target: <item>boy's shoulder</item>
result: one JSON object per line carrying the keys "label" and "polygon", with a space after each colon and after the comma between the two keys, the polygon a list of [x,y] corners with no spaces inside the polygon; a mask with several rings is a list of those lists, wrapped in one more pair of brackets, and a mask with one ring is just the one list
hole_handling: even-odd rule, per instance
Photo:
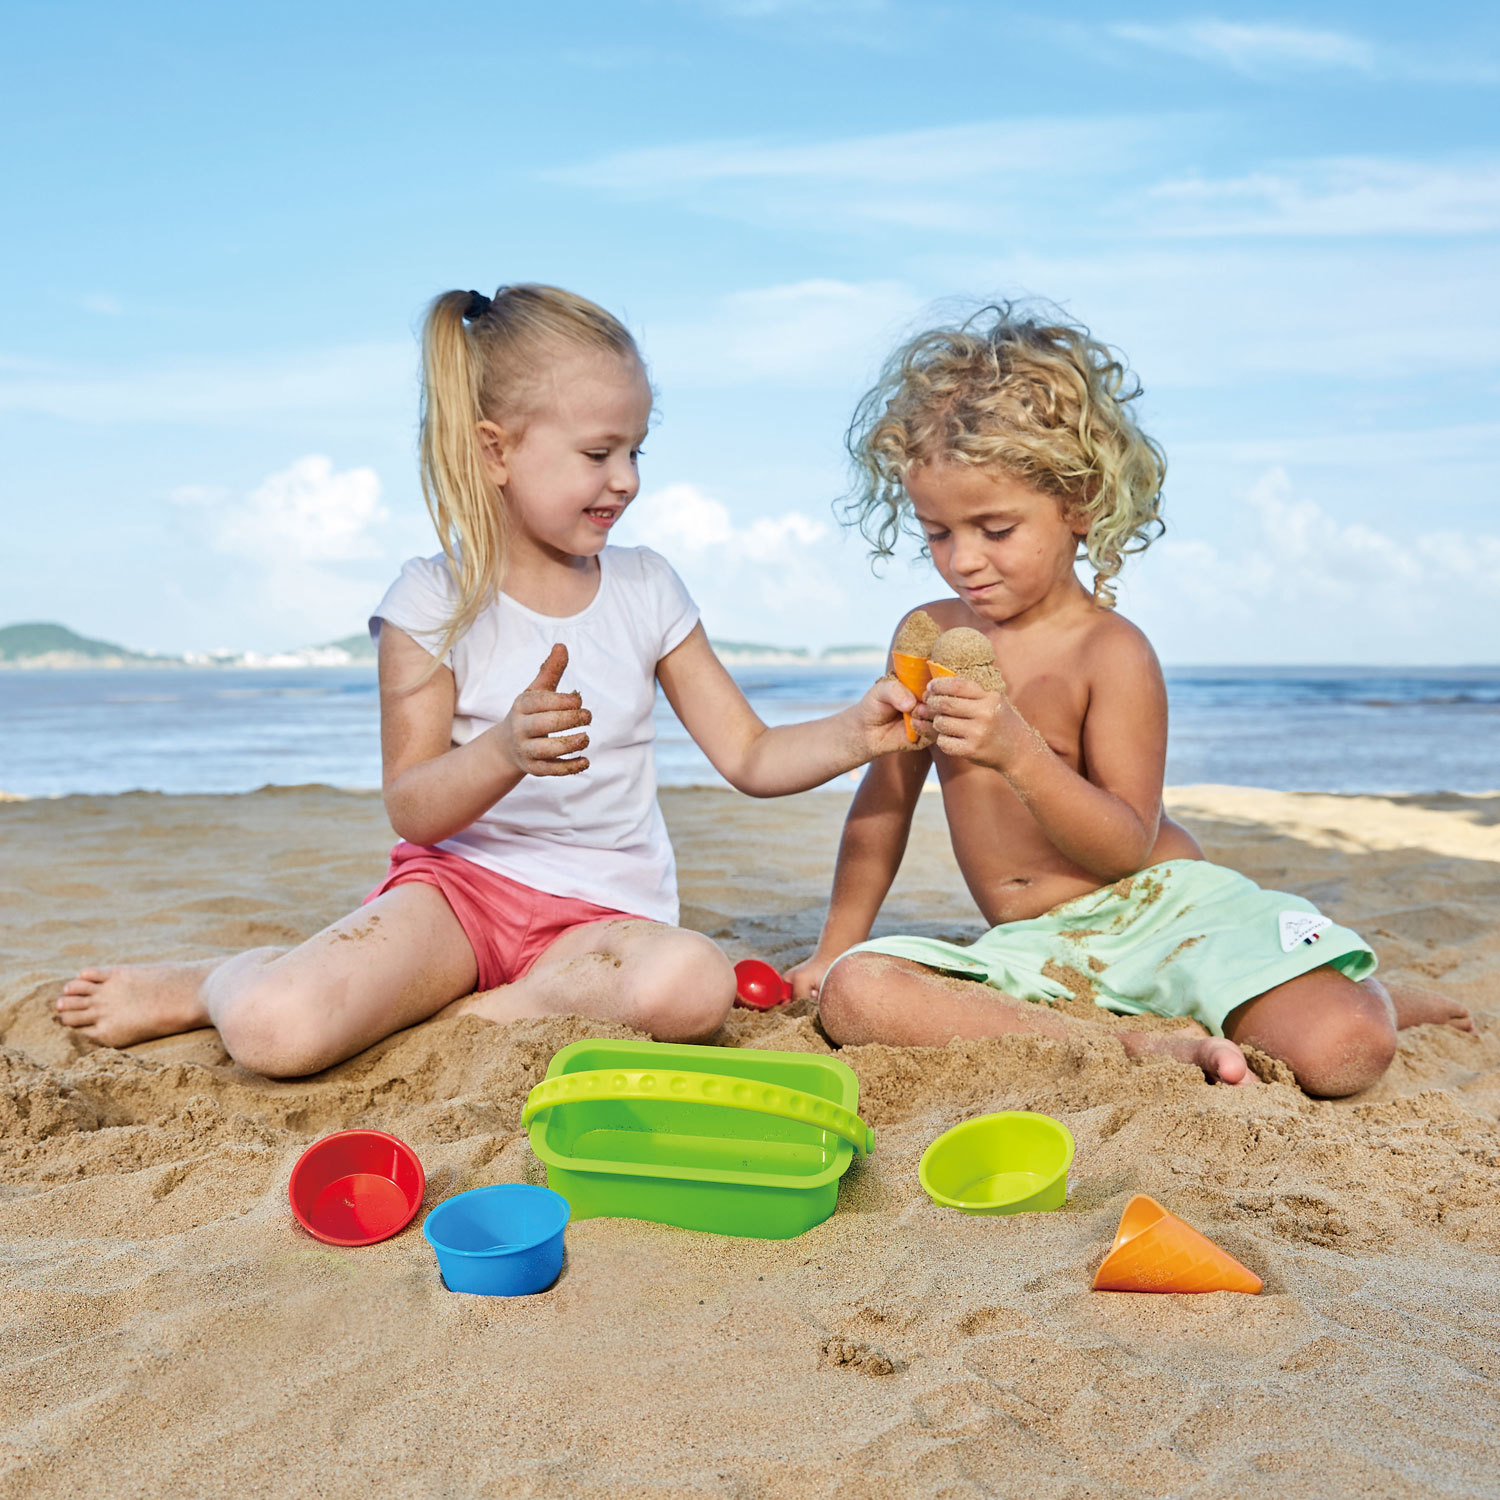
{"label": "boy's shoulder", "polygon": [[1095,609],[1087,620],[1078,638],[1078,655],[1092,676],[1126,679],[1144,674],[1159,677],[1161,672],[1159,661],[1149,639],[1141,628],[1112,609]]}

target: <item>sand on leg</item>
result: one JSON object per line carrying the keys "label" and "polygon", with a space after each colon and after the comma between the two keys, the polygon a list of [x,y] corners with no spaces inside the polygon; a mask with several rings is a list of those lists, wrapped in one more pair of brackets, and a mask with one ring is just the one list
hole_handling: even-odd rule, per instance
{"label": "sand on leg", "polygon": [[1396,1052],[1397,1014],[1384,986],[1372,980],[1357,983],[1326,964],[1257,996],[1231,1011],[1224,1021],[1224,1034],[1239,1044],[1250,1045],[1288,1064],[1304,1092],[1321,1097],[1343,1097],[1370,1087],[1385,1072]]}
{"label": "sand on leg", "polygon": [[226,1049],[239,1064],[270,1076],[302,1076],[342,1061],[394,1032],[427,1019],[473,987],[478,970],[471,946],[445,898],[433,885],[411,882],[395,887],[292,949],[257,949],[221,960],[84,970],[59,999],[59,1020],[104,1045],[120,1046],[209,1024],[217,1026]]}
{"label": "sand on leg", "polygon": [[564,932],[542,954],[526,974],[512,983],[458,1001],[448,1009],[448,1015],[474,1015],[495,1022],[555,1014],[573,1014],[614,1021],[646,1032],[658,1041],[689,1042],[704,1040],[718,1030],[734,1001],[734,975],[728,959],[713,941],[697,932],[636,918],[621,918],[584,924]]}
{"label": "sand on leg", "polygon": [[[820,1020],[829,1037],[840,1045],[879,1042],[891,1045],[942,1046],[955,1039],[977,1039],[1016,1034],[1044,1035],[1060,1039],[1078,1032],[1079,1025],[1035,1003],[1017,999],[979,982],[942,974],[913,961],[874,953],[857,953],[837,960],[824,978],[819,996]],[[1230,1084],[1245,1083],[1249,1073],[1241,1049],[1231,1041],[1208,1037],[1195,1030],[1191,1033],[1115,1032],[1129,1056],[1165,1055],[1200,1067],[1209,1079]]]}

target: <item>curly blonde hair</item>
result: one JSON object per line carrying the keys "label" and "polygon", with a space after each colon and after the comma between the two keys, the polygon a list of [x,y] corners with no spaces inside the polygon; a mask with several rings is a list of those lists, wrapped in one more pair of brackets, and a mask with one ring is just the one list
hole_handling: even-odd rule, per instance
{"label": "curly blonde hair", "polygon": [[1102,607],[1114,607],[1114,582],[1126,555],[1141,551],[1165,529],[1159,513],[1166,463],[1161,447],[1138,427],[1126,405],[1141,394],[1140,382],[1108,347],[1059,315],[1043,317],[1002,302],[982,309],[964,322],[916,334],[894,352],[857,408],[845,441],[856,472],[856,486],[845,503],[846,519],[857,524],[877,557],[888,557],[912,512],[904,480],[913,467],[944,460],[1005,472],[1083,514],[1089,524],[1082,545],[1095,571],[1094,597]]}

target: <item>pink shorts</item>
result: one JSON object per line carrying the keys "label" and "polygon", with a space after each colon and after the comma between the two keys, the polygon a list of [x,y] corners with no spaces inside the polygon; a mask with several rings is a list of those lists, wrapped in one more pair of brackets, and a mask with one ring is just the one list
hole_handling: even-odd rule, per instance
{"label": "pink shorts", "polygon": [[534,889],[446,850],[400,841],[392,850],[389,870],[362,905],[403,883],[418,882],[434,885],[447,900],[472,947],[478,965],[477,990],[482,991],[520,979],[555,940],[573,928],[609,920],[649,920],[577,899],[555,896]]}

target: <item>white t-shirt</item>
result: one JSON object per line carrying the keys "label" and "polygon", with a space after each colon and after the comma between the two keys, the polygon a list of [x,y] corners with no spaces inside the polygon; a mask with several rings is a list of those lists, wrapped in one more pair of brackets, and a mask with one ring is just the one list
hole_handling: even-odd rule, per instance
{"label": "white t-shirt", "polygon": [[[669,923],[679,920],[675,860],[656,794],[653,714],[656,663],[685,639],[699,619],[697,607],[671,566],[652,549],[609,546],[600,555],[600,586],[592,603],[575,615],[558,618],[536,613],[501,592],[445,656],[458,687],[451,743],[462,746],[507,716],[518,694],[530,686],[553,644],[566,644],[570,659],[558,691],[578,691],[591,714],[588,770],[569,776],[526,776],[485,814],[438,846],[545,893],[574,898]],[[457,593],[442,555],[408,560],[368,623],[374,639],[385,619],[435,653]]]}

